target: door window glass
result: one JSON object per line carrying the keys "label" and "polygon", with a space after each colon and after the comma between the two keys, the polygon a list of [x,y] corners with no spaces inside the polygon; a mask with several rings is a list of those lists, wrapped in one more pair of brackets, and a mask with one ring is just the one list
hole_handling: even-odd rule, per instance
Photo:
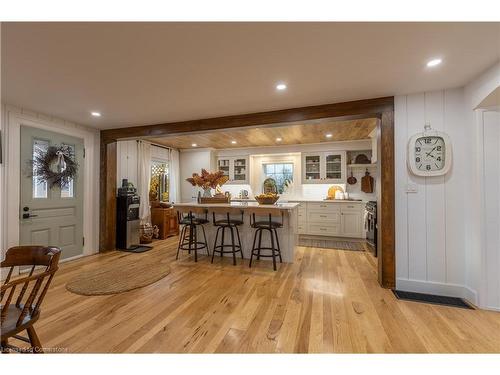
{"label": "door window glass", "polygon": [[329,179],[341,179],[341,175],[342,157],[340,154],[331,154],[326,156],[326,177]]}
{"label": "door window glass", "polygon": [[[33,166],[32,189],[32,194],[33,198],[47,198],[47,182],[40,177],[37,170],[35,166]],[[46,140],[34,139],[33,144],[33,153],[32,157],[33,159],[38,156],[46,152],[50,143]]]}
{"label": "door window glass", "polygon": [[[74,196],[74,179],[70,179],[67,185],[65,186],[61,186],[61,198],[73,198]],[[63,144],[69,149],[71,158],[75,158],[75,149],[74,145],[69,145]]]}
{"label": "door window glass", "polygon": [[168,163],[164,161],[151,160],[151,172],[150,191],[156,192],[156,198],[162,201],[169,202],[169,178]]}
{"label": "door window glass", "polygon": [[237,181],[242,181],[246,180],[246,159],[236,159],[234,162],[234,180]]}
{"label": "door window glass", "polygon": [[320,155],[312,155],[310,156],[306,156],[305,159],[305,175],[307,180],[318,180],[321,178],[320,171]]}
{"label": "door window glass", "polygon": [[218,169],[221,171],[223,171],[224,175],[229,177],[230,160],[226,159],[221,159],[219,160],[218,161]]}

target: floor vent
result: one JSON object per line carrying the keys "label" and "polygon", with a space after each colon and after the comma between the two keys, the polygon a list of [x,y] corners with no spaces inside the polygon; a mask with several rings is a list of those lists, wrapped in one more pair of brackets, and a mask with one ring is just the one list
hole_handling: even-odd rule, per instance
{"label": "floor vent", "polygon": [[470,309],[475,309],[467,303],[461,298],[444,296],[435,295],[419,293],[403,291],[393,290],[393,292],[398,299],[411,301],[441,305]]}

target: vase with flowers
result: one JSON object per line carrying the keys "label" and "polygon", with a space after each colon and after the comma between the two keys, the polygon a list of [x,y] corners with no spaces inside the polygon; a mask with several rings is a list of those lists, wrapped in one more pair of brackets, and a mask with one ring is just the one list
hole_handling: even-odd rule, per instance
{"label": "vase with flowers", "polygon": [[185,179],[193,186],[197,186],[203,188],[203,197],[208,198],[212,197],[211,193],[212,189],[216,189],[224,184],[229,180],[228,176],[224,175],[224,171],[209,172],[205,169],[201,169],[201,174],[193,173],[192,177]]}

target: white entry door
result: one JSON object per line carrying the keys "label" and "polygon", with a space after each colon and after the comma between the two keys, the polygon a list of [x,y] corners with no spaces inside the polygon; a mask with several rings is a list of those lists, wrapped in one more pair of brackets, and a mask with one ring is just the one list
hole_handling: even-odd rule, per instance
{"label": "white entry door", "polygon": [[[61,258],[66,259],[83,254],[83,166],[84,148],[82,139],[43,130],[21,126],[21,170],[19,215],[20,219],[20,239],[21,245],[57,246],[62,249]],[[78,168],[76,176],[67,187],[56,186],[50,187],[46,182],[36,176],[30,176],[32,169],[29,164],[38,150],[44,151],[50,146],[59,146],[62,145],[68,146],[73,149]]]}

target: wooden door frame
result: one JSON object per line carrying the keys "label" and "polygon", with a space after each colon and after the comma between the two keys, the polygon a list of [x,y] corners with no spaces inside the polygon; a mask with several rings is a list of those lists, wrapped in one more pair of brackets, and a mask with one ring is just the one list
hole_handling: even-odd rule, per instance
{"label": "wooden door frame", "polygon": [[394,161],[394,96],[322,105],[222,117],[187,121],[104,130],[101,131],[100,144],[101,157],[100,162],[100,252],[115,249],[116,218],[116,190],[117,162],[116,143],[118,139],[168,136],[176,134],[232,128],[239,128],[326,118],[337,118],[341,120],[349,120],[367,118],[378,118],[377,140],[379,165],[377,179],[378,223],[378,267],[379,283],[383,286],[389,288],[395,287],[395,194]]}

